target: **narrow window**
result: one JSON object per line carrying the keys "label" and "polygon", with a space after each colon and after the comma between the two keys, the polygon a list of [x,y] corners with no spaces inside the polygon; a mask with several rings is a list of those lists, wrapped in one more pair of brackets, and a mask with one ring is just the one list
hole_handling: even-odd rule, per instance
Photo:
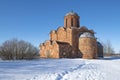
{"label": "narrow window", "polygon": [[66,28],[67,26],[67,18],[66,20]]}
{"label": "narrow window", "polygon": [[71,27],[73,27],[73,17],[71,20]]}
{"label": "narrow window", "polygon": [[77,27],[79,27],[79,20],[77,18]]}

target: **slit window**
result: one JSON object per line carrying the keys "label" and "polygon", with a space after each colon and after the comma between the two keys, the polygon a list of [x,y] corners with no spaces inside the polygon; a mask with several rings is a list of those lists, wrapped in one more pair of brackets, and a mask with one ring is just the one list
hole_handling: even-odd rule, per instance
{"label": "slit window", "polygon": [[71,25],[73,28],[73,17],[71,20]]}
{"label": "slit window", "polygon": [[66,28],[67,26],[67,18],[66,20]]}

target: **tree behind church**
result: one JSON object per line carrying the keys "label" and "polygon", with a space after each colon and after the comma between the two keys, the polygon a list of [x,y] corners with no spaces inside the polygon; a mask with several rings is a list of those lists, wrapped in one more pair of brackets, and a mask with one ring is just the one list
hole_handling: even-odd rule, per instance
{"label": "tree behind church", "polygon": [[38,49],[35,47],[30,43],[22,40],[12,39],[13,40],[8,40],[3,43],[0,47],[0,55],[1,59],[8,60],[14,60],[29,59],[34,59],[38,54]]}
{"label": "tree behind church", "polygon": [[114,48],[113,48],[111,43],[108,39],[107,41],[103,43],[102,42],[103,46],[104,55],[111,56],[113,54],[115,54]]}

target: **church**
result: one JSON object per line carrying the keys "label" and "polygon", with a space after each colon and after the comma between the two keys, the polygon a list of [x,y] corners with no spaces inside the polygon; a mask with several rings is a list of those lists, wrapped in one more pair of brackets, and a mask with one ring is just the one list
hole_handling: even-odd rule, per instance
{"label": "church", "polygon": [[94,36],[95,32],[93,30],[89,30],[88,28],[84,26],[80,26],[80,16],[76,13],[72,11],[70,12],[68,12],[64,17],[64,26],[62,27],[58,27],[58,29],[56,30],[52,30],[49,35],[50,36],[50,40],[45,41],[45,42],[40,44],[40,57],[43,58],[78,58],[93,59],[101,57],[103,57],[103,47],[100,42],[98,42],[96,37]]}

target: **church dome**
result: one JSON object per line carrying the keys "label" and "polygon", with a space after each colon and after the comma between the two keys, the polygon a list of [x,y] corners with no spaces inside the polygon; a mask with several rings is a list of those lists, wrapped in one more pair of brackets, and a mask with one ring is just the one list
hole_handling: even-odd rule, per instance
{"label": "church dome", "polygon": [[75,15],[78,16],[78,14],[72,11],[68,12],[65,16],[71,15]]}
{"label": "church dome", "polygon": [[80,35],[80,38],[85,38],[86,37],[91,38],[95,38],[94,34],[92,34],[88,32],[84,32],[84,33]]}

